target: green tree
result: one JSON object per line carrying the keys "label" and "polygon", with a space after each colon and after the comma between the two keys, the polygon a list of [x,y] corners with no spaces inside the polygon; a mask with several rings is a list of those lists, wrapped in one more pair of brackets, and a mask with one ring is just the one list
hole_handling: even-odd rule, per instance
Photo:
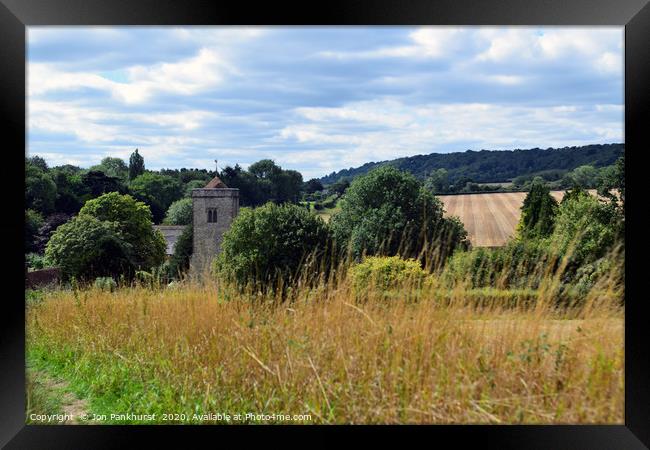
{"label": "green tree", "polygon": [[399,255],[403,257],[419,257],[426,258],[428,263],[439,264],[459,246],[463,247],[467,246],[466,233],[459,220],[443,218],[443,204],[423,187],[414,176],[390,166],[383,166],[353,181],[340,203],[341,211],[332,217],[330,222],[334,238],[341,249],[349,250],[354,258],[358,259],[364,254]]}
{"label": "green tree", "polygon": [[129,167],[121,158],[111,157],[105,157],[99,165],[91,167],[91,170],[96,170],[104,172],[107,176],[116,178],[125,181],[128,179],[129,173]]}
{"label": "green tree", "polygon": [[551,239],[551,247],[557,250],[561,255],[566,255],[573,264],[577,266],[590,263],[606,255],[607,251],[621,238],[619,218],[615,206],[611,204],[601,202],[596,198],[583,190],[578,190],[574,193],[568,194],[559,206],[554,229]]}
{"label": "green tree", "polygon": [[147,205],[134,199],[129,195],[121,195],[115,192],[111,192],[89,201],[80,209],[79,216],[90,216],[102,221],[116,223],[119,231],[127,243],[131,246],[132,250],[130,257],[133,266],[138,269],[149,269],[159,265],[164,261],[166,248],[165,240],[161,233],[153,228],[151,211]]}
{"label": "green tree", "polygon": [[175,244],[173,253],[169,261],[168,270],[170,278],[179,278],[189,270],[191,257],[193,250],[193,228],[192,224],[188,224],[183,230]]}
{"label": "green tree", "polygon": [[308,212],[305,208],[291,204],[277,205],[270,202],[261,207],[242,209],[229,230],[224,234],[220,252],[215,263],[218,272],[242,285],[249,283],[257,284],[261,288],[272,288],[281,280],[285,283],[292,283],[305,267],[304,264],[308,259],[316,264],[328,249],[328,229],[322,219]]}
{"label": "green tree", "polygon": [[439,168],[438,170],[432,171],[425,181],[425,187],[435,194],[439,194],[448,192],[449,188],[449,182],[448,171],[443,168]]}
{"label": "green tree", "polygon": [[57,193],[55,203],[55,211],[73,214],[77,213],[83,204],[83,198],[88,196],[88,190],[82,180],[80,170],[76,172],[63,167],[55,167],[50,170],[56,185]]}
{"label": "green tree", "polygon": [[91,170],[85,173],[81,176],[81,182],[83,185],[86,193],[82,199],[86,200],[97,197],[108,192],[114,192],[125,193],[126,189],[119,179],[113,177],[107,176],[104,172]]}
{"label": "green tree", "polygon": [[594,188],[598,185],[599,181],[599,174],[598,170],[594,167],[590,165],[584,165],[576,168],[570,173],[570,177],[573,182],[574,186],[578,186],[587,189]]}
{"label": "green tree", "polygon": [[133,180],[137,177],[143,174],[145,170],[144,159],[138,152],[137,148],[134,153],[131,154],[129,161],[129,180]]}
{"label": "green tree", "polygon": [[160,223],[163,219],[165,213],[172,203],[181,198],[183,193],[181,185],[179,181],[172,177],[150,172],[146,172],[136,178],[131,182],[129,187],[134,196],[147,204],[151,207],[152,212],[155,223]]}
{"label": "green tree", "polygon": [[172,203],[167,211],[163,224],[174,225],[192,225],[193,215],[192,198],[183,198]]}
{"label": "green tree", "polygon": [[35,246],[34,239],[37,234],[39,230],[44,224],[44,220],[41,214],[33,210],[29,209],[25,211],[25,253],[27,253],[35,250]]}
{"label": "green tree", "polygon": [[315,192],[322,191],[324,188],[320,180],[316,179],[317,178],[312,178],[303,184],[303,188],[302,189],[308,194],[312,194]]}
{"label": "green tree", "polygon": [[553,232],[554,220],[558,208],[557,201],[551,196],[550,191],[544,182],[539,179],[535,179],[531,185],[530,190],[524,200],[522,207],[522,214],[517,229],[517,234],[521,237],[526,239],[531,238],[547,237]]}
{"label": "green tree", "polygon": [[331,192],[336,193],[339,197],[343,195],[349,187],[351,182],[347,179],[342,179],[338,181],[329,186],[328,190]]}
{"label": "green tree", "polygon": [[[191,198],[191,193],[193,189],[199,189],[205,187],[206,183],[205,181],[201,180],[191,180],[185,185],[184,196],[184,197]],[[226,184],[230,187],[230,186],[227,182]]]}
{"label": "green tree", "polygon": [[61,269],[62,274],[65,279],[72,277],[84,280],[90,280],[100,276],[114,276],[131,273],[133,268],[130,256],[134,251],[121,232],[119,224],[113,222],[100,220],[89,215],[79,215],[72,220],[58,227],[47,244],[45,253],[46,259]]}
{"label": "green tree", "polygon": [[603,171],[601,178],[601,183],[598,187],[598,194],[610,200],[610,202],[620,208],[624,220],[625,208],[625,156],[623,155],[617,160],[613,166],[610,166]]}
{"label": "green tree", "polygon": [[54,210],[57,193],[56,185],[50,174],[37,165],[35,165],[26,160],[25,171],[25,196],[26,208],[36,210],[43,214],[48,214]]}
{"label": "green tree", "polygon": [[29,164],[38,168],[45,172],[46,172],[50,169],[49,168],[45,160],[41,157],[37,155],[33,156],[25,159],[27,160]]}

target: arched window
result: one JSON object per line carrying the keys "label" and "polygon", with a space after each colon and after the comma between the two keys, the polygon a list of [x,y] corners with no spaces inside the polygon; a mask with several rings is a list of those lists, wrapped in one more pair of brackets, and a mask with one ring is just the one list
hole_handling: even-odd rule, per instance
{"label": "arched window", "polygon": [[216,223],[217,221],[217,209],[215,208],[207,208],[207,222],[210,223]]}

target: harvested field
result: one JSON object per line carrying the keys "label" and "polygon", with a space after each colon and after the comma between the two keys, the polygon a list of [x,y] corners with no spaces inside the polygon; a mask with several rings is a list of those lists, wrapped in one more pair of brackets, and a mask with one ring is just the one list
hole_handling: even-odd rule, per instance
{"label": "harvested field", "polygon": [[[443,203],[447,216],[458,216],[464,224],[473,247],[496,247],[505,245],[513,234],[520,217],[521,207],[526,196],[526,192],[508,192],[504,193],[445,195],[438,196]],[[554,191],[550,193],[560,202],[565,191]],[[595,189],[589,192],[595,195]]]}

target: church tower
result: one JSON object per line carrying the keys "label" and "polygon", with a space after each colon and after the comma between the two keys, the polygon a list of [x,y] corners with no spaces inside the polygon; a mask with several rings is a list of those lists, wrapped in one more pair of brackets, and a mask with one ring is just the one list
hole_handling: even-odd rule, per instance
{"label": "church tower", "polygon": [[208,267],[219,252],[223,235],[229,228],[239,211],[239,189],[227,187],[216,175],[204,188],[192,189],[193,225],[193,252],[191,262],[191,268],[193,272],[200,273]]}

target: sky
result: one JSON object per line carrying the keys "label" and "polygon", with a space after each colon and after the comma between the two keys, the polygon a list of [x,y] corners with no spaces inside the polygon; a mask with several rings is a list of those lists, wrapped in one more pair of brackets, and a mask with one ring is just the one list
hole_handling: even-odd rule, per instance
{"label": "sky", "polygon": [[239,164],[243,167],[268,157],[284,168],[300,171],[306,179],[371,162],[421,154],[487,149],[546,148],[624,142],[623,95],[623,27],[240,27],[29,27],[27,37],[27,154],[43,156],[50,166],[72,164],[88,168],[107,156],[127,158],[138,147],[148,169],[191,167],[213,169],[216,158],[220,166]]}

